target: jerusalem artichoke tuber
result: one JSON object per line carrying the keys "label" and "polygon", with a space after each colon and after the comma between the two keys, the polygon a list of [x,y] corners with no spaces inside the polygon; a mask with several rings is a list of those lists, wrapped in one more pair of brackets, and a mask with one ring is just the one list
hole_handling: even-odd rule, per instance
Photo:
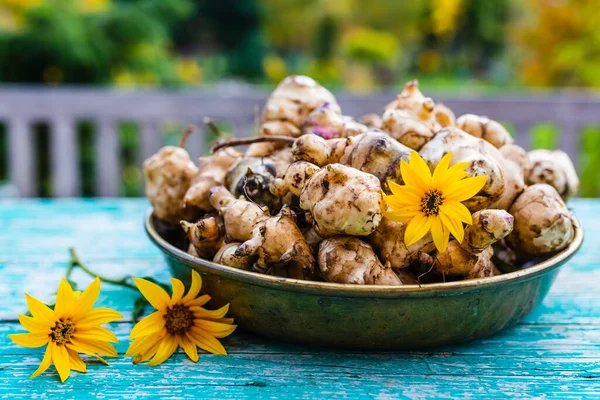
{"label": "jerusalem artichoke tuber", "polygon": [[326,281],[340,283],[347,283],[372,285],[376,284],[383,285],[401,285],[402,282],[392,269],[383,266],[375,254],[371,246],[357,238],[345,236],[337,236],[322,241],[319,248],[318,259],[318,263],[321,274]]}
{"label": "jerusalem artichoke tuber", "polygon": [[[194,178],[198,173],[198,169],[190,159],[189,155],[183,147],[165,146],[144,162],[143,167],[146,184],[146,196],[152,204],[157,218],[177,225],[181,219],[189,218],[189,210],[184,209],[184,198]],[[185,142],[185,138],[191,133],[192,129],[188,127],[182,139],[182,146]]]}
{"label": "jerusalem artichoke tuber", "polygon": [[223,235],[222,228],[217,218],[210,216],[192,224],[186,221],[181,220],[181,225],[189,239],[191,244],[195,249],[198,256],[205,259],[212,259],[218,250],[223,244]]}
{"label": "jerusalem artichoke tuber", "polygon": [[240,256],[236,255],[236,251],[242,243],[236,242],[232,242],[222,246],[217,252],[213,258],[213,262],[221,264],[235,268],[246,270],[250,270],[252,267],[254,257],[243,255]]}
{"label": "jerusalem artichoke tuber", "polygon": [[535,184],[525,189],[508,211],[514,216],[514,231],[506,238],[508,245],[521,255],[530,256],[539,256],[551,254],[566,248],[573,240],[575,232],[574,223],[570,212],[554,187],[546,184]]}
{"label": "jerusalem artichoke tuber", "polygon": [[251,238],[238,247],[235,253],[236,256],[251,256],[257,254],[259,258],[255,266],[264,272],[270,266],[274,264],[285,264],[293,261],[301,265],[303,269],[310,271],[314,271],[315,261],[310,249],[300,230],[296,225],[289,207],[284,206],[278,215],[263,220],[255,225],[251,233]]}
{"label": "jerusalem artichoke tuber", "polygon": [[195,206],[207,212],[212,209],[209,199],[209,192],[212,187],[224,184],[226,174],[228,170],[242,155],[234,149],[230,148],[224,148],[207,157],[201,157],[199,160],[198,174],[194,177],[190,187],[185,194],[184,201],[185,204]]}
{"label": "jerusalem artichoke tuber", "polygon": [[509,132],[499,123],[484,116],[480,116],[472,114],[466,114],[459,117],[456,122],[456,126],[472,136],[485,140],[498,148],[500,148],[505,145],[513,143],[513,139]]}
{"label": "jerusalem artichoke tuber", "polygon": [[540,150],[531,150],[528,154],[531,164],[530,168],[526,173],[526,180],[529,185],[540,183],[545,183],[554,187],[565,202],[577,192],[579,185],[579,180],[572,162],[567,154],[560,150]]}
{"label": "jerusalem artichoke tuber", "polygon": [[399,269],[408,267],[414,261],[414,257],[420,252],[428,252],[433,251],[435,247],[429,234],[407,248],[404,239],[404,235],[407,224],[400,222],[393,221],[384,217],[381,221],[377,228],[369,237],[370,243],[380,258],[382,262],[387,263],[394,269]]}
{"label": "jerusalem artichoke tuber", "polygon": [[309,77],[292,75],[284,79],[276,88],[267,101],[263,110],[260,133],[261,136],[266,136],[279,135],[296,137],[301,135],[300,127],[308,115],[315,109],[325,103],[329,103],[331,109],[341,114],[339,106],[333,94]]}
{"label": "jerusalem artichoke tuber", "polygon": [[244,241],[249,240],[252,236],[252,231],[255,225],[269,217],[268,213],[256,204],[246,200],[236,198],[223,186],[212,187],[210,194],[210,201],[212,205],[223,217],[227,241]]}
{"label": "jerusalem artichoke tuber", "polygon": [[472,215],[472,224],[467,226],[465,230],[463,242],[461,244],[464,249],[472,254],[478,254],[485,250],[494,243],[502,239],[513,231],[514,217],[504,210],[490,209],[486,209],[477,212]]}
{"label": "jerusalem artichoke tuber", "polygon": [[310,212],[314,220],[315,231],[321,236],[326,237],[342,234],[361,236],[368,235],[376,229],[381,219],[384,206],[379,180],[374,176],[340,164],[329,164],[314,174],[308,181],[302,190],[300,197],[300,208]]}

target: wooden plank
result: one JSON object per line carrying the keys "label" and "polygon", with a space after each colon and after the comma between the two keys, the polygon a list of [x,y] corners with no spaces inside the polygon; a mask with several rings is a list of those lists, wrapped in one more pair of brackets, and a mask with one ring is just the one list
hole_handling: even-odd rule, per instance
{"label": "wooden plank", "polygon": [[[12,397],[30,397],[47,391],[59,397],[81,394],[114,398],[135,394],[137,398],[164,395],[174,398],[197,398],[199,392],[205,398],[273,398],[290,397],[319,398],[330,397],[367,398],[379,396],[383,398],[515,398],[527,393],[531,395],[552,395],[558,398],[575,398],[600,394],[600,356],[598,348],[585,348],[585,356],[541,354],[527,347],[528,341],[504,344],[508,348],[521,347],[520,355],[506,355],[494,353],[488,355],[460,353],[465,346],[424,353],[364,353],[353,351],[314,351],[301,346],[268,343],[247,334],[239,333],[222,341],[230,352],[228,357],[202,354],[198,364],[193,364],[181,353],[176,354],[167,362],[156,368],[132,364],[130,359],[122,356],[128,346],[127,335],[131,327],[127,324],[110,324],[120,342],[117,347],[120,355],[119,359],[109,359],[110,367],[88,361],[88,374],[74,373],[64,385],[57,384],[57,377],[53,367],[34,381],[27,377],[34,371],[41,358],[41,350],[20,348],[9,343],[6,334],[20,331],[16,324],[4,324],[1,328],[0,361],[3,366],[5,379],[0,380],[0,395],[10,393]],[[535,341],[547,342],[546,334],[540,331]],[[571,348],[576,352],[579,346],[575,336]]]}
{"label": "wooden plank", "polygon": [[25,197],[30,197],[36,195],[36,188],[37,180],[33,155],[34,142],[32,136],[30,119],[23,116],[12,116],[8,121],[8,152],[9,162],[8,167],[10,180],[17,188],[20,196]]}
{"label": "wooden plank", "polygon": [[148,158],[158,151],[162,146],[162,139],[159,124],[154,120],[144,120],[142,121],[138,121],[140,134],[139,139],[140,147],[139,145],[138,160],[138,164],[141,165]]}
{"label": "wooden plank", "polygon": [[75,123],[73,119],[64,115],[54,117],[50,122],[51,138],[50,155],[51,161],[53,196],[58,197],[74,197],[80,195],[80,180],[78,164],[78,153]]}
{"label": "wooden plank", "polygon": [[102,118],[97,121],[96,138],[96,160],[97,182],[97,195],[101,197],[115,197],[119,192],[121,177],[120,147],[118,139],[116,121],[109,119]]}

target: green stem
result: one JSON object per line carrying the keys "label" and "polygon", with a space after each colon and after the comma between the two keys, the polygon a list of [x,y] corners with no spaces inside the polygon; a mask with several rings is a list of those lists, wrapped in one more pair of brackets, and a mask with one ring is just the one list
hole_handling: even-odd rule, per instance
{"label": "green stem", "polygon": [[121,279],[114,279],[105,277],[98,274],[89,269],[81,260],[76,252],[74,248],[69,248],[70,258],[65,277],[68,281],[72,272],[75,267],[78,267],[82,270],[89,275],[93,277],[98,277],[101,281],[112,284],[117,285],[123,286],[137,291],[137,287],[133,284],[127,281],[133,277],[129,276],[126,276]]}

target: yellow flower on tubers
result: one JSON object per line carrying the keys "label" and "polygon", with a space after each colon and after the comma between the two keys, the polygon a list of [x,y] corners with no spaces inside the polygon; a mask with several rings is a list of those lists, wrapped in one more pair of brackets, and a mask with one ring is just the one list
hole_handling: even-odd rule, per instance
{"label": "yellow flower on tubers", "polygon": [[7,335],[13,342],[21,346],[33,348],[41,347],[47,344],[46,351],[39,367],[30,378],[34,378],[47,370],[50,365],[54,364],[63,383],[70,375],[70,370],[81,372],[86,372],[86,366],[80,357],[78,353],[90,355],[107,364],[99,355],[117,357],[117,351],[109,342],[119,343],[114,334],[99,325],[124,318],[121,314],[109,308],[92,308],[98,297],[100,290],[100,281],[97,277],[82,293],[73,291],[68,282],[64,278],[60,283],[57,294],[56,303],[54,310],[26,293],[27,304],[32,316],[19,315],[19,320],[28,333]]}
{"label": "yellow flower on tubers", "polygon": [[204,295],[197,297],[200,291],[202,283],[201,277],[196,271],[192,271],[192,279],[191,286],[187,294],[183,297],[184,285],[180,280],[171,278],[173,293],[171,297],[159,286],[147,280],[137,278],[133,279],[141,293],[157,311],[142,319],[133,329],[130,335],[131,343],[125,356],[134,356],[134,363],[144,362],[152,358],[147,365],[154,366],[160,364],[168,359],[175,351],[180,346],[192,361],[197,362],[198,356],[197,347],[215,354],[227,355],[226,351],[217,339],[230,335],[235,329],[237,325],[232,325],[233,319],[224,317],[229,308],[228,304],[217,310],[207,310],[201,307],[210,300],[210,296]]}
{"label": "yellow flower on tubers", "polygon": [[410,154],[410,164],[402,159],[400,168],[401,175],[406,185],[400,185],[391,181],[387,181],[392,194],[384,197],[388,208],[385,216],[391,220],[407,223],[404,240],[407,247],[416,242],[430,231],[435,245],[439,252],[443,252],[447,249],[450,233],[461,243],[464,237],[464,228],[463,223],[472,224],[472,218],[468,209],[461,203],[477,194],[485,185],[487,176],[469,177],[465,169],[469,163],[458,163],[449,168],[452,153],[446,154],[440,161],[432,175],[428,166],[416,151]]}

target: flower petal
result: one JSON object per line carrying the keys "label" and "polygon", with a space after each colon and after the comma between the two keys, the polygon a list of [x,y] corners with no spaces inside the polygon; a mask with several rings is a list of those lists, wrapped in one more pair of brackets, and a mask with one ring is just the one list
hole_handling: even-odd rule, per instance
{"label": "flower petal", "polygon": [[223,318],[227,313],[229,309],[229,304],[226,305],[216,310],[207,310],[201,307],[197,306],[191,306],[190,309],[194,314],[195,317],[200,318],[213,320],[217,320]]}
{"label": "flower petal", "polygon": [[432,182],[432,176],[430,168],[427,164],[419,154],[418,152],[414,151],[410,155],[410,164],[412,167],[414,172],[418,174],[423,181],[430,186]]}
{"label": "flower petal", "polygon": [[199,358],[196,344],[194,343],[193,339],[190,339],[187,335],[179,338],[179,345],[184,351],[187,355],[192,361],[197,363]]}
{"label": "flower petal", "polygon": [[170,358],[177,348],[177,343],[175,338],[169,335],[167,335],[160,343],[157,350],[155,355],[148,364],[150,366],[155,366],[160,364]]}
{"label": "flower petal", "polygon": [[421,208],[420,205],[416,211],[415,208],[410,208],[402,210],[396,211],[387,211],[384,213],[384,217],[393,221],[399,222],[408,223],[417,215],[421,213]]}
{"label": "flower petal", "polygon": [[53,310],[52,310],[46,305],[39,300],[30,295],[25,293],[28,308],[34,318],[51,322],[52,323],[56,322],[55,314]]}
{"label": "flower petal", "polygon": [[447,215],[440,209],[439,217],[445,228],[449,230],[449,231],[459,243],[462,243],[464,236],[464,228],[461,222],[456,219],[452,218]]}
{"label": "flower petal", "polygon": [[44,372],[49,368],[52,363],[52,353],[53,345],[49,344],[46,349],[44,355],[44,356],[38,368],[30,377],[32,379],[38,376]]}
{"label": "flower petal", "polygon": [[471,198],[477,194],[485,185],[487,180],[487,176],[483,175],[460,180],[449,186],[447,190],[443,193],[444,199],[452,201],[456,201],[461,202]]}
{"label": "flower petal", "polygon": [[227,355],[227,353],[225,349],[219,341],[213,336],[202,330],[201,328],[194,326],[189,332],[191,337],[193,338],[197,346],[204,350],[214,354]]}
{"label": "flower petal", "polygon": [[199,327],[208,333],[217,338],[223,338],[229,335],[234,332],[237,327],[238,326],[234,325],[217,322],[207,320],[197,319],[193,325]]}
{"label": "flower petal", "polygon": [[185,306],[186,305],[190,307],[200,307],[207,303],[212,298],[208,295],[203,295],[195,299],[189,300],[185,302]]}
{"label": "flower petal", "polygon": [[151,282],[144,279],[138,278],[133,278],[134,283],[135,283],[139,290],[152,306],[158,310],[165,310],[170,303],[170,298],[166,292],[159,286]]}
{"label": "flower petal", "polygon": [[183,284],[180,280],[175,278],[170,279],[173,291],[171,298],[171,304],[173,304],[179,301],[182,297],[185,290],[185,288]]}
{"label": "flower petal", "polygon": [[447,173],[448,169],[452,156],[452,151],[444,155],[436,167],[434,171],[432,179],[433,179],[433,185],[437,186],[439,183],[444,181]]}
{"label": "flower petal", "polygon": [[156,340],[152,341],[148,344],[144,346],[146,348],[141,351],[137,353],[132,361],[135,364],[147,361],[149,359],[155,356],[159,347],[162,342],[167,336],[163,336]]}
{"label": "flower petal", "polygon": [[411,166],[411,165],[402,160],[400,166],[402,179],[403,179],[407,186],[412,187],[418,188],[425,191],[429,189],[431,185],[431,177],[427,176],[421,177]]}
{"label": "flower petal", "polygon": [[82,353],[95,356],[97,354],[108,356],[117,357],[118,354],[114,346],[104,341],[96,340],[79,340],[76,336],[71,338],[71,341],[66,346],[78,352],[78,353]]}
{"label": "flower petal", "polygon": [[61,380],[63,383],[69,377],[70,373],[70,365],[71,365],[67,349],[64,345],[54,345],[53,354],[53,361],[58,373]]}
{"label": "flower petal", "polygon": [[431,228],[432,218],[426,216],[422,213],[415,216],[408,224],[406,228],[404,237],[405,245],[408,247],[416,242],[420,239],[424,237]]}
{"label": "flower petal", "polygon": [[396,196],[391,195],[389,196],[384,196],[384,200],[387,206],[395,211],[403,209],[409,207],[421,207],[421,199],[413,201],[409,201],[403,200]]}
{"label": "flower petal", "polygon": [[165,327],[164,312],[162,311],[156,311],[141,320],[135,325],[130,334],[129,339],[149,335],[159,331]]}
{"label": "flower petal", "polygon": [[444,213],[448,216],[456,219],[460,221],[468,224],[472,224],[472,218],[471,214],[467,208],[461,203],[453,201],[445,201],[440,207],[440,212]]}
{"label": "flower petal", "polygon": [[100,292],[100,287],[101,283],[99,278],[97,276],[88,286],[76,301],[76,304],[74,312],[74,317],[82,316],[85,313],[89,311],[97,300]]}
{"label": "flower petal", "polygon": [[88,328],[82,329],[81,330],[78,326],[75,333],[77,339],[83,341],[94,340],[110,342],[118,343],[118,339],[112,332],[105,328],[98,326]]}
{"label": "flower petal", "polygon": [[392,181],[387,181],[389,187],[392,192],[392,196],[399,198],[400,201],[405,202],[420,202],[421,198],[423,197],[424,193],[423,189],[417,187],[405,185],[399,185]]}
{"label": "flower petal", "polygon": [[137,338],[132,341],[126,352],[125,356],[135,356],[143,354],[147,352],[153,347],[158,344],[158,342],[162,340],[166,333],[166,330],[162,330],[165,331],[158,334],[154,334]]}
{"label": "flower petal", "polygon": [[185,301],[193,299],[195,299],[199,293],[201,289],[202,284],[202,280],[200,275],[197,271],[193,270],[192,271],[192,278],[191,285],[188,292],[184,297],[183,300]]}
{"label": "flower petal", "polygon": [[434,218],[432,223],[431,230],[431,234],[435,245],[437,249],[440,253],[445,252],[447,248],[449,239],[449,232],[443,225],[439,218]]}
{"label": "flower petal", "polygon": [[42,333],[49,334],[52,326],[51,323],[21,314],[18,317],[19,321],[24,328],[28,331],[34,333]]}
{"label": "flower petal", "polygon": [[71,349],[67,348],[67,351],[69,356],[70,366],[71,370],[84,373],[86,372],[86,365],[82,360],[78,354],[78,353]]}
{"label": "flower petal", "polygon": [[41,347],[45,345],[50,341],[48,333],[23,333],[21,334],[9,334],[8,337],[16,344],[24,347],[31,348],[36,348]]}
{"label": "flower petal", "polygon": [[118,320],[123,318],[123,315],[111,309],[107,308],[95,308],[88,311],[82,316],[76,320],[77,327],[81,327],[94,326],[99,325]]}
{"label": "flower petal", "polygon": [[62,278],[57,291],[56,302],[54,310],[55,312],[56,318],[60,318],[64,316],[70,316],[74,309],[75,301],[75,297],[72,289],[70,285],[66,280],[67,279]]}

